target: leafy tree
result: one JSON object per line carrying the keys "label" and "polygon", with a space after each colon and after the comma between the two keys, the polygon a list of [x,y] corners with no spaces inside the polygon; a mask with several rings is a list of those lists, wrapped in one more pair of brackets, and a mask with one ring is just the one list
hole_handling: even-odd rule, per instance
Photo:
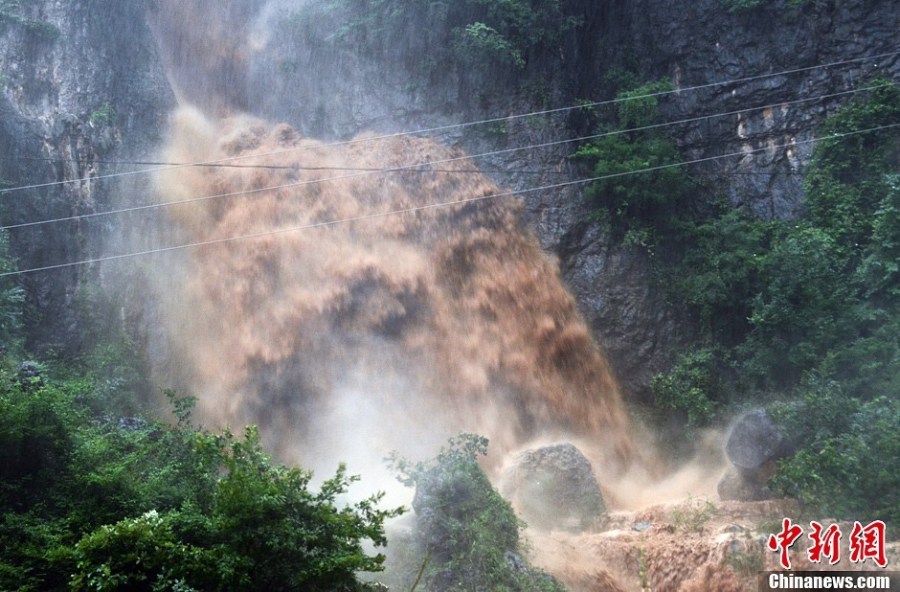
{"label": "leafy tree", "polygon": [[704,339],[730,347],[742,342],[750,327],[749,323],[754,297],[762,289],[769,252],[773,244],[783,233],[783,224],[777,221],[759,220],[738,209],[729,207],[717,217],[694,222],[687,227],[685,233],[689,238],[680,261],[671,277],[670,285],[677,300],[685,303],[696,313]]}
{"label": "leafy tree", "polygon": [[180,542],[174,531],[171,518],[167,516],[161,517],[154,509],[136,518],[124,519],[112,525],[105,525],[82,538],[75,547],[76,571],[71,580],[71,589],[75,591],[102,590],[136,590],[192,592],[199,589],[187,583],[187,579],[215,559],[200,548]]}
{"label": "leafy tree", "polygon": [[659,123],[658,105],[659,101],[658,95],[671,92],[675,88],[669,80],[661,80],[640,85],[628,90],[622,90],[617,94],[616,107],[618,114],[619,125],[622,129],[629,130],[653,125]]}
{"label": "leafy tree", "polygon": [[356,579],[356,571],[378,571],[384,556],[368,556],[362,551],[361,538],[371,539],[377,546],[386,544],[381,524],[385,518],[397,513],[377,510],[378,496],[340,510],[335,504],[336,497],[345,493],[353,478],[348,477],[343,467],[315,493],[309,491],[310,472],[274,466],[260,447],[258,433],[249,427],[242,442],[227,432],[220,436],[200,433],[194,436],[200,449],[215,449],[224,476],[216,481],[208,504],[191,500],[161,515],[152,510],[135,519],[128,518],[110,526],[105,525],[85,536],[76,546],[77,570],[72,578],[75,591],[129,585],[131,589],[165,589],[176,582],[200,590],[263,590],[276,589],[335,590],[359,590],[363,587]]}
{"label": "leafy tree", "polygon": [[839,250],[831,236],[818,228],[798,228],[776,244],[766,257],[762,271],[766,282],[754,299],[750,318],[751,330],[746,342],[739,347],[746,360],[745,370],[753,373],[767,384],[780,386],[796,384],[804,371],[813,369],[834,346],[855,332],[852,311],[854,303],[853,294],[848,284]]}
{"label": "leafy tree", "polygon": [[454,47],[460,54],[463,59],[474,64],[486,61],[495,61],[502,65],[509,65],[519,70],[525,67],[525,59],[521,51],[517,48],[495,29],[481,22],[476,22],[454,30]]}
{"label": "leafy tree", "polygon": [[[859,256],[871,243],[873,236],[874,213],[879,210],[885,197],[891,195],[890,174],[897,174],[897,163],[900,158],[900,140],[894,129],[876,129],[881,127],[900,123],[900,86],[887,80],[877,79],[868,85],[876,88],[867,93],[863,99],[851,102],[824,123],[818,135],[829,139],[817,143],[813,155],[813,160],[805,178],[806,199],[805,204],[810,222],[831,234],[839,247],[846,256]],[[844,134],[873,129],[867,133]]]}
{"label": "leafy tree", "polygon": [[0,549],[0,589],[17,590],[65,590],[68,573],[65,566],[69,560],[68,546],[76,541],[81,520],[72,520],[68,513],[68,497],[65,485],[70,482],[71,474],[69,468],[79,444],[79,435],[74,427],[89,422],[76,400],[89,394],[85,385],[72,383],[61,388],[39,384],[24,384],[4,372],[0,372],[0,537],[5,543]]}
{"label": "leafy tree", "polygon": [[865,296],[872,298],[883,304],[896,303],[900,300],[900,174],[885,175],[885,194],[874,213],[872,219],[871,241],[860,266],[858,282],[865,286]]}

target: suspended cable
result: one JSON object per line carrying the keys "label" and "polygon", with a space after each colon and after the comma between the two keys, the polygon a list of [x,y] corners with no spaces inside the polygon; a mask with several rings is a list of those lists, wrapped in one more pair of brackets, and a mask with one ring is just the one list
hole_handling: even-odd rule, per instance
{"label": "suspended cable", "polygon": [[[386,169],[382,167],[321,166],[281,165],[249,165],[221,164],[202,164],[153,162],[145,161],[102,161],[82,159],[70,159],[35,157],[10,157],[6,158],[0,157],[0,161],[21,160],[48,162],[66,162],[121,165],[140,165],[163,164],[175,167],[199,167],[249,169],[268,169],[300,171],[351,171],[382,172]],[[481,174],[492,173],[506,173],[510,171],[495,169],[427,169],[420,172],[469,173]],[[516,174],[543,174],[554,171],[517,170]]]}
{"label": "suspended cable", "polygon": [[[104,160],[67,158],[33,157],[17,156],[19,157],[0,157],[1,161],[30,161],[60,163],[83,163],[112,165],[116,166],[123,165],[174,167],[206,167],[248,169],[296,169],[294,165],[244,165],[240,164],[216,163],[204,164],[182,163],[159,161]],[[77,180],[98,179],[102,177],[90,177]]]}
{"label": "suspended cable", "polygon": [[129,253],[101,257],[1,273],[0,278],[5,277],[99,263],[189,249],[199,247],[216,245],[301,231],[334,226],[347,223],[359,222],[396,215],[412,214],[428,210],[554,189],[559,189],[592,182],[679,167],[728,158],[743,157],[754,153],[787,148],[833,139],[846,137],[900,127],[899,123],[848,132],[831,134],[826,136],[703,158],[575,180],[519,190],[514,190],[460,199],[345,218],[336,219],[234,236],[195,242]]}
{"label": "suspended cable", "polygon": [[[521,151],[552,147],[576,142],[600,139],[606,137],[652,130],[760,110],[815,101],[881,88],[886,85],[873,85],[873,86],[749,108],[661,123],[542,143],[504,149],[477,154],[461,156],[387,168],[333,167],[297,167],[297,170],[339,170],[356,171],[350,174],[297,181],[283,184],[183,199],[169,202],[149,204],[57,218],[9,225],[2,228],[9,230],[69,221],[80,221],[97,217],[143,211],[212,200],[251,195],[263,192],[292,188],[332,181],[336,181],[359,178],[374,174],[385,174],[405,172],[440,173],[455,173],[460,172],[471,173],[480,172],[480,168],[459,170],[426,168],[436,165],[444,165],[460,161],[501,155]],[[503,171],[517,174],[520,171]]]}
{"label": "suspended cable", "polygon": [[20,186],[0,190],[0,195],[17,191],[61,185],[78,182],[90,182],[105,179],[150,173],[181,168],[213,165],[246,158],[272,156],[302,150],[328,148],[407,136],[447,131],[453,129],[510,121],[523,118],[547,115],[580,109],[586,109],[623,102],[664,96],[672,94],[690,92],[732,84],[745,83],[780,76],[784,76],[819,69],[825,69],[860,62],[880,59],[900,54],[900,49],[889,52],[776,72],[726,80],[716,82],[635,96],[624,97],[526,113],[516,114],[480,120],[381,135],[323,144],[314,147],[304,146],[293,147],[261,154],[244,154],[213,160],[116,173],[97,176]]}

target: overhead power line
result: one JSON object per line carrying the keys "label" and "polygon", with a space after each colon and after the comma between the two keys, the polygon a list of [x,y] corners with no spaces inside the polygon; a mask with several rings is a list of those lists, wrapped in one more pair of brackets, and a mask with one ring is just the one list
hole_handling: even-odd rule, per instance
{"label": "overhead power line", "polygon": [[[195,165],[187,163],[140,161],[103,161],[80,159],[72,159],[33,157],[10,157],[6,158],[0,157],[0,161],[21,160],[48,162],[90,162],[94,164],[127,165],[166,165],[174,167],[199,167],[276,170],[307,171],[348,171],[385,172],[385,167],[322,166],[303,166],[299,164],[287,165],[274,165],[252,164],[243,165],[229,164],[217,164]],[[427,169],[420,172],[473,173],[481,174],[492,173],[505,173],[509,171],[496,169]],[[516,174],[544,174],[549,171],[524,170],[516,169]],[[858,92],[862,89],[847,92]]]}
{"label": "overhead power line", "polygon": [[99,263],[190,249],[205,246],[210,246],[319,228],[324,228],[348,223],[359,222],[396,215],[411,214],[434,209],[541,191],[557,189],[614,178],[640,174],[728,158],[745,157],[750,154],[793,147],[831,139],[847,137],[900,127],[900,123],[897,123],[848,132],[832,134],[826,136],[777,145],[674,163],[569,181],[520,190],[473,196],[465,198],[382,212],[286,227],[277,229],[153,249],[44,266],[10,272],[0,273],[0,278],[5,277]]}
{"label": "overhead power line", "polygon": [[304,146],[293,147],[261,154],[244,154],[213,160],[164,166],[134,171],[128,171],[103,175],[13,187],[0,190],[0,195],[17,191],[47,187],[79,182],[92,182],[105,179],[151,173],[179,168],[212,166],[247,158],[253,158],[278,155],[303,150],[328,148],[414,135],[427,134],[480,125],[510,121],[523,118],[547,115],[581,109],[587,109],[629,101],[657,97],[756,81],[779,76],[785,76],[820,69],[824,69],[861,62],[878,60],[900,54],[900,49],[874,55],[797,68],[771,73],[755,75],[640,95],[584,103],[563,107],[447,125],[427,128],[322,144],[314,147]]}
{"label": "overhead power line", "polygon": [[[206,201],[251,195],[269,191],[292,188],[332,181],[337,181],[358,178],[375,174],[386,174],[406,172],[435,173],[485,173],[480,169],[436,169],[432,167],[461,161],[513,153],[520,151],[552,147],[582,141],[595,140],[605,137],[647,131],[761,110],[816,101],[876,89],[884,85],[874,85],[861,88],[748,108],[619,130],[523,146],[507,148],[478,154],[455,157],[393,167],[378,168],[352,167],[305,167],[301,166],[287,167],[294,170],[319,171],[325,170],[340,171],[352,171],[348,174],[299,181],[283,184],[183,199],[169,202],[148,204],[117,209],[8,225],[2,228],[10,230],[47,224],[89,219],[105,216],[157,209]],[[516,170],[501,172],[520,173]]]}
{"label": "overhead power line", "polygon": [[[247,169],[287,169],[292,170],[298,168],[293,165],[234,164],[226,163],[199,164],[158,161],[136,160],[99,160],[84,158],[80,159],[72,158],[32,157],[20,156],[16,157],[0,157],[1,161],[27,161],[61,163],[68,163],[101,164],[118,166],[123,165],[169,167],[205,167]],[[92,177],[84,179],[78,179],[79,181],[89,179],[98,179],[102,177]]]}

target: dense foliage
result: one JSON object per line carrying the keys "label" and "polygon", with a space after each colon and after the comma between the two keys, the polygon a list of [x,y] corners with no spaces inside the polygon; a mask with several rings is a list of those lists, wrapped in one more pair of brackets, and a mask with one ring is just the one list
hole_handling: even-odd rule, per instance
{"label": "dense foliage", "polygon": [[[595,184],[586,194],[603,219],[610,219],[613,239],[627,242],[638,228],[651,252],[666,253],[653,259],[673,302],[681,303],[694,318],[700,338],[695,349],[679,356],[670,372],[656,377],[652,385],[655,407],[661,415],[678,414],[688,436],[692,429],[724,420],[745,407],[783,401],[778,413],[800,451],[784,461],[774,485],[812,507],[838,516],[897,519],[900,452],[894,443],[900,418],[897,405],[900,375],[900,139],[895,129],[855,132],[900,123],[900,90],[896,84],[882,80],[863,99],[847,104],[825,122],[816,135],[828,139],[818,142],[805,176],[805,212],[799,220],[766,220],[716,201],[667,208],[689,183],[671,179],[664,186],[637,183],[643,175],[634,175],[631,187],[612,178]],[[578,156],[594,161],[596,174],[617,167],[638,169],[649,164],[652,144],[640,135],[620,134],[583,148]],[[645,155],[643,161],[629,157],[633,152]]]}
{"label": "dense foliage", "polygon": [[562,588],[548,575],[527,567],[521,556],[519,530],[524,525],[519,522],[510,505],[492,486],[478,463],[478,457],[487,453],[487,438],[464,434],[454,439],[432,460],[416,464],[394,457],[394,463],[405,484],[417,488],[413,506],[416,513],[415,551],[411,554],[424,564],[423,580],[427,591],[436,592],[479,590],[527,592],[561,592]]}
{"label": "dense foliage", "polygon": [[261,449],[256,429],[248,428],[241,439],[228,432],[218,435],[189,425],[191,400],[173,398],[179,422],[175,427],[140,419],[103,416],[92,411],[93,385],[88,381],[48,384],[39,376],[12,377],[7,373],[0,377],[0,528],[0,589],[9,590],[283,590],[363,590],[355,574],[380,569],[384,557],[363,552],[364,539],[384,546],[383,521],[396,513],[377,509],[378,497],[340,508],[336,501],[354,480],[341,468],[316,491],[310,489],[311,472],[276,465]]}
{"label": "dense foliage", "polygon": [[574,156],[590,164],[592,174],[599,179],[587,188],[586,195],[594,205],[597,219],[607,227],[615,239],[646,246],[656,243],[660,235],[669,233],[684,209],[690,188],[689,176],[679,164],[682,160],[675,144],[658,130],[657,95],[672,89],[669,82],[656,82],[619,92],[616,101],[616,114],[600,133],[601,137],[581,147]]}
{"label": "dense foliage", "polygon": [[880,519],[894,525],[900,523],[900,437],[900,400],[894,395],[882,395],[866,401],[846,394],[840,383],[832,381],[813,381],[798,400],[777,405],[774,411],[791,438],[803,445],[796,454],[782,462],[772,485],[781,492],[799,499],[804,506],[820,515]]}

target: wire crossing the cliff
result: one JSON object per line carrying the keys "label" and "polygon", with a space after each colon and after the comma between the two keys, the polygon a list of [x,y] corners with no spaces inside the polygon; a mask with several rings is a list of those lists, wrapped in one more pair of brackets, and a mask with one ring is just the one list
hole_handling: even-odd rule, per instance
{"label": "wire crossing the cliff", "polygon": [[[771,73],[724,80],[716,82],[639,95],[585,103],[557,108],[434,127],[336,142],[319,145],[316,149],[342,146],[400,137],[441,132],[467,127],[512,121],[518,119],[554,114],[581,109],[585,109],[631,101],[689,92],[735,84],[739,84],[816,70],[829,68],[862,62],[878,60],[900,54],[900,49],[874,55],[797,68]],[[262,154],[239,155],[213,160],[166,166],[87,177],[0,189],[0,196],[18,191],[62,185],[79,182],[92,182],[105,179],[152,173],[180,168],[214,166],[242,159],[278,155],[310,148],[301,146]]]}
{"label": "wire crossing the cliff", "polygon": [[220,238],[129,253],[101,257],[1,273],[0,277],[17,276],[33,273],[165,253],[254,239],[319,228],[325,228],[348,223],[358,222],[397,215],[413,214],[424,211],[547,190],[559,189],[592,182],[673,168],[734,157],[745,157],[750,154],[773,150],[784,149],[817,142],[869,133],[889,129],[900,128],[900,122],[866,129],[834,134],[800,141],[690,160],[681,162],[650,167],[519,190],[474,196],[466,198],[352,217],[342,218],[254,233]]}
{"label": "wire crossing the cliff", "polygon": [[524,151],[558,146],[570,143],[599,139],[605,137],[634,133],[746,113],[752,111],[805,103],[882,88],[886,85],[875,85],[867,87],[783,102],[672,121],[548,142],[504,149],[477,154],[430,161],[388,168],[330,167],[277,167],[295,170],[318,171],[322,170],[353,171],[349,174],[305,180],[284,184],[190,198],[162,203],[156,203],[78,215],[14,224],[2,228],[9,230],[38,226],[46,224],[85,220],[105,216],[158,209],[167,207],[227,198],[246,196],[268,191],[293,188],[327,182],[358,178],[374,174],[386,174],[407,172],[430,173],[485,173],[484,169],[434,169],[434,165],[445,165],[456,162]]}
{"label": "wire crossing the cliff", "polygon": [[[174,167],[198,167],[248,169],[305,171],[347,171],[370,172],[384,172],[389,170],[382,167],[321,166],[281,165],[247,164],[243,165],[235,164],[209,164],[195,165],[188,163],[119,160],[113,161],[91,160],[91,164],[130,165],[154,165]],[[504,173],[509,171],[484,169],[447,169],[443,170],[435,169],[424,169],[420,172],[469,173],[477,174],[494,173]],[[46,158],[34,157],[19,157],[17,158],[0,158],[0,160],[25,160],[45,162],[87,162],[82,159]],[[549,171],[522,170],[517,168],[516,174],[545,174]]]}

